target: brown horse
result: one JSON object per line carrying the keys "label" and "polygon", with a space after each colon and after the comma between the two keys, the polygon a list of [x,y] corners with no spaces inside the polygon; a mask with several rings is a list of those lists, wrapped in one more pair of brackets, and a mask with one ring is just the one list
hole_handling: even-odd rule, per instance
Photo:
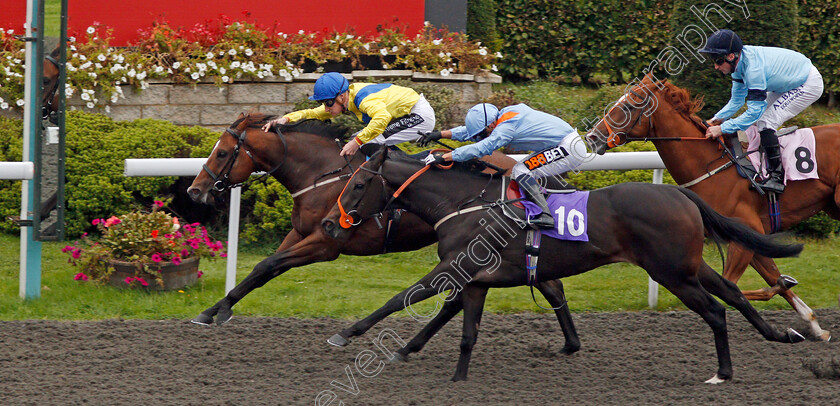
{"label": "brown horse", "polygon": [[[739,218],[755,230],[766,233],[770,230],[769,208],[767,198],[750,189],[751,183],[739,175],[734,167],[729,167],[701,180],[708,172],[713,172],[729,161],[716,140],[705,140],[706,124],[695,114],[703,106],[700,100],[691,100],[687,91],[665,81],[654,81],[648,77],[631,89],[586,136],[600,154],[604,152],[611,136],[613,143],[622,143],[627,140],[646,139],[652,141],[674,180],[681,184],[698,181],[689,188],[698,194],[717,211],[727,216]],[[840,218],[840,124],[812,127],[815,137],[819,179],[788,182],[788,186],[780,198],[782,228],[789,228],[823,210],[834,219]],[[753,253],[736,244],[730,244],[723,277],[736,283],[750,263],[772,288],[743,292],[749,300],[768,300],[776,294],[782,295],[804,320],[808,321],[813,335],[823,340],[830,340],[830,332],[820,329],[814,313],[786,284],[773,260]]]}
{"label": "brown horse", "polygon": [[[345,339],[361,334],[388,315],[450,288],[452,292],[440,312],[404,347],[396,351],[395,360],[403,360],[408,354],[420,350],[437,331],[463,308],[464,314],[460,356],[453,381],[466,379],[488,288],[526,285],[529,280],[525,259],[526,235],[513,221],[502,216],[500,204],[480,201],[481,196],[499,196],[505,184],[457,167],[446,172],[424,166],[419,162],[383,149],[354,174],[323,226],[328,233],[337,238],[351,230],[349,217],[366,218],[376,216],[393,202],[399,203],[428,222],[437,224],[439,264],[415,284],[395,296],[370,316],[333,336]],[[724,307],[711,296],[717,296],[741,312],[768,341],[792,343],[805,339],[790,328],[786,334],[770,326],[749,303],[734,283],[727,281],[703,261],[704,232],[717,241],[735,241],[773,258],[798,255],[803,246],[779,244],[773,237],[757,233],[739,222],[716,213],[693,192],[676,186],[639,183],[623,183],[589,192],[584,215],[578,209],[577,231],[588,236],[587,241],[567,241],[547,237],[542,239],[538,280],[549,280],[579,274],[610,263],[625,262],[637,265],[676,296],[690,309],[700,315],[713,331],[719,369],[707,383],[720,383],[733,377]],[[576,222],[568,217],[567,225],[570,230]],[[556,212],[558,219],[566,210]]]}
{"label": "brown horse", "polygon": [[[318,262],[335,260],[339,254],[358,255],[374,255],[383,253],[385,233],[374,221],[364,222],[343,240],[337,241],[325,234],[320,223],[334,205],[352,171],[365,161],[363,154],[357,154],[348,162],[338,154],[340,149],[335,140],[345,135],[345,129],[316,120],[305,121],[278,127],[276,132],[263,132],[260,127],[271,117],[260,113],[242,114],[222,135],[208,159],[203,170],[188,189],[188,193],[194,201],[209,204],[215,201],[210,191],[227,188],[247,180],[253,171],[266,171],[289,190],[294,198],[291,223],[293,228],[284,239],[274,254],[257,264],[251,273],[221,300],[195,318],[193,322],[200,324],[223,323],[231,319],[233,306],[250,292],[292,268]],[[433,227],[409,212],[403,216],[389,251],[412,251],[434,243],[437,239]],[[564,304],[562,283],[558,281],[547,281],[537,286],[552,306],[558,307],[556,314],[566,339],[564,352],[570,353],[578,350],[580,345],[568,308]],[[516,161],[498,152],[491,158],[491,163],[509,170]]]}
{"label": "brown horse", "polygon": [[60,46],[54,49],[50,54],[46,56],[43,65],[43,85],[44,87],[42,97],[42,118],[45,119],[49,118],[53,121],[54,113],[59,109],[59,94],[58,90],[59,78],[61,71],[61,65],[59,61],[60,51]]}

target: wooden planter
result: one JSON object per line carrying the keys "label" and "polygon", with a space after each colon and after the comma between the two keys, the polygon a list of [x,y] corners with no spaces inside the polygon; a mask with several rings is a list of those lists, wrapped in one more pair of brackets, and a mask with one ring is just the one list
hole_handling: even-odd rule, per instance
{"label": "wooden planter", "polygon": [[194,283],[198,277],[198,273],[199,257],[192,257],[182,261],[179,265],[171,262],[164,262],[147,264],[147,269],[151,272],[159,272],[163,282],[163,286],[160,286],[155,278],[143,278],[149,285],[144,287],[139,281],[133,281],[130,283],[126,283],[126,278],[133,278],[137,275],[140,269],[140,265],[131,262],[113,261],[108,261],[108,266],[114,268],[113,272],[109,276],[109,285],[124,288],[137,288],[156,291],[181,289]]}

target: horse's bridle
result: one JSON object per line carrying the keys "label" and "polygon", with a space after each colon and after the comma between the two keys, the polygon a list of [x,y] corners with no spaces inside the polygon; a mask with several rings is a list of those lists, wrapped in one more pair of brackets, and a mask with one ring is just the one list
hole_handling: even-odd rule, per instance
{"label": "horse's bridle", "polygon": [[[225,164],[219,174],[214,173],[205,162],[202,167],[214,181],[213,189],[219,192],[222,192],[237,187],[241,187],[262,179],[272,174],[280,168],[286,160],[288,147],[284,136],[279,129],[275,130],[283,145],[284,150],[284,154],[279,164],[262,175],[253,180],[247,180],[244,182],[233,184],[229,182],[229,177],[235,163],[238,158],[240,150],[243,146],[247,146],[246,137],[247,130],[240,131],[233,127],[229,127],[224,131],[237,139],[237,143],[232,152],[232,156]],[[250,149],[246,149],[245,153],[252,161],[255,168],[259,168],[259,165],[251,153]]]}
{"label": "horse's bridle", "polygon": [[[57,76],[55,83],[49,91],[45,93],[43,99],[47,100],[46,103],[42,103],[42,119],[48,119],[53,109],[53,100],[58,89],[59,80]],[[59,71],[59,77],[63,68],[60,62],[50,55],[46,55],[45,59],[53,64]]]}
{"label": "horse's bridle", "polygon": [[[620,103],[627,96],[623,96],[604,116],[601,121],[603,122],[606,127],[608,132],[607,143],[608,147],[613,148],[621,145],[616,143],[620,138],[612,128],[609,123],[609,117],[613,110],[619,106],[623,109],[630,106],[626,106],[626,104]],[[647,115],[649,120],[649,126],[653,128],[652,114],[646,114],[645,108],[641,108],[639,114],[631,125],[627,128],[621,130],[622,133],[629,134],[641,120],[643,115]],[[647,99],[631,89],[628,93],[639,98],[643,102]],[[625,136],[625,142],[628,142],[632,140],[636,140]],[[646,140],[646,138],[641,138],[638,140]],[[638,109],[634,105],[632,109]]]}

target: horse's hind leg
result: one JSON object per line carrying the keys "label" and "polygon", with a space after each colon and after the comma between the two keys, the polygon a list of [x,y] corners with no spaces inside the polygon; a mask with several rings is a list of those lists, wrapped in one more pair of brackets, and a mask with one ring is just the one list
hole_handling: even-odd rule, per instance
{"label": "horse's hind leg", "polygon": [[537,283],[537,288],[549,302],[551,306],[555,309],[555,313],[565,337],[565,345],[561,351],[565,354],[572,354],[580,349],[580,340],[578,335],[569,309],[566,302],[562,283],[559,279]]}
{"label": "horse's hind leg", "polygon": [[662,285],[681,300],[688,308],[700,315],[713,330],[718,362],[718,369],[717,374],[705,382],[716,384],[732,378],[732,367],[728,342],[728,334],[725,317],[725,308],[706,291],[702,288],[698,279],[689,275],[688,271],[671,268],[666,269],[659,265],[658,270],[649,271],[650,276]]}
{"label": "horse's hind leg", "polygon": [[799,333],[792,329],[788,329],[785,334],[772,327],[766,322],[744,296],[735,284],[725,279],[716,272],[707,264],[703,262],[698,273],[698,277],[702,286],[710,293],[720,298],[726,303],[739,311],[762,335],[766,340],[786,343],[799,342],[804,339]]}
{"label": "horse's hind leg", "polygon": [[792,291],[779,285],[779,279],[780,273],[773,260],[762,256],[756,255],[752,261],[752,265],[765,280],[770,285],[775,287],[767,289],[771,297],[776,292],[787,301],[802,319],[809,323],[809,327],[814,337],[824,341],[829,341],[831,337],[830,332],[821,328],[817,321],[814,311],[800,298]]}
{"label": "horse's hind leg", "polygon": [[460,346],[460,354],[455,374],[452,379],[454,381],[461,381],[467,379],[470,360],[472,351],[477,340],[478,331],[487,292],[487,287],[479,287],[472,285],[467,285],[462,293],[463,297],[464,317],[462,338]]}
{"label": "horse's hind leg", "polygon": [[440,312],[429,322],[423,328],[406,346],[397,350],[392,360],[405,361],[408,355],[415,352],[419,352],[430,339],[446,324],[459,312],[463,309],[463,301],[460,293],[458,296],[447,300]]}

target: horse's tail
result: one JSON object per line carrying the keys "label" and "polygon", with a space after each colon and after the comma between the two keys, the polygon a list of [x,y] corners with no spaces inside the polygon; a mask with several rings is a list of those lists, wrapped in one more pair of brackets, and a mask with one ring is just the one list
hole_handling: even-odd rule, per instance
{"label": "horse's tail", "polygon": [[694,203],[700,211],[703,223],[709,237],[719,242],[728,242],[733,241],[762,256],[774,258],[797,256],[803,249],[803,244],[788,244],[779,242],[777,236],[761,234],[735,219],[724,216],[717,212],[695,193],[687,189],[679,187],[677,189]]}

